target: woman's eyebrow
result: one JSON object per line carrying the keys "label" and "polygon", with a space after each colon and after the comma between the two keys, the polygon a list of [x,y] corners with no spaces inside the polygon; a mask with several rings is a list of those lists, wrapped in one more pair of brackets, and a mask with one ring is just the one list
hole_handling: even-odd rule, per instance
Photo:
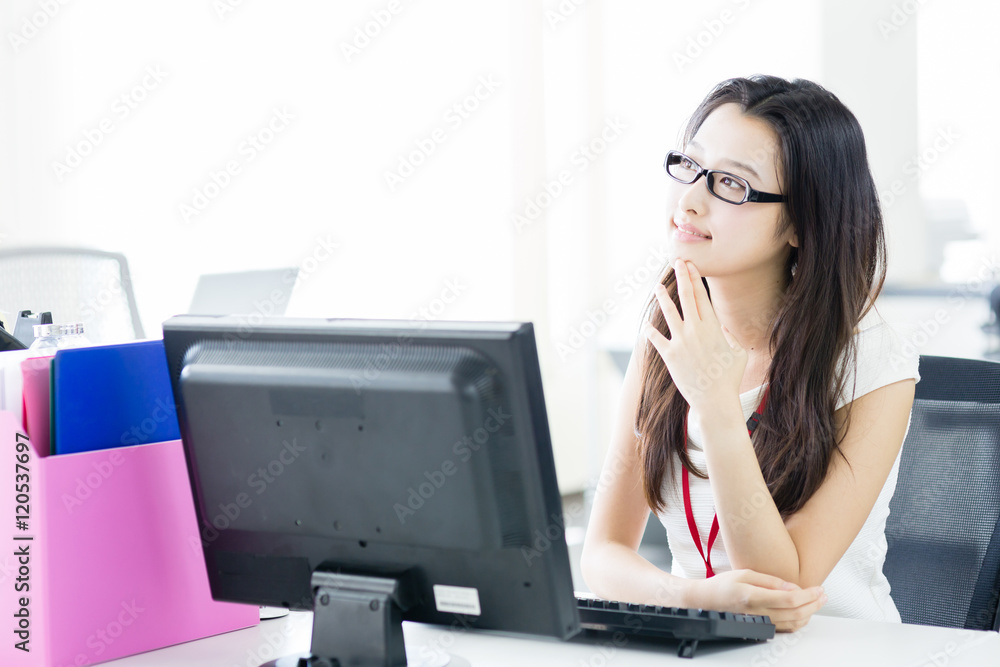
{"label": "woman's eyebrow", "polygon": [[[761,179],[760,176],[753,167],[745,163],[736,160],[725,158],[722,161],[736,168],[741,169],[752,175],[757,179]],[[704,150],[703,148],[697,141],[689,141],[688,146]]]}

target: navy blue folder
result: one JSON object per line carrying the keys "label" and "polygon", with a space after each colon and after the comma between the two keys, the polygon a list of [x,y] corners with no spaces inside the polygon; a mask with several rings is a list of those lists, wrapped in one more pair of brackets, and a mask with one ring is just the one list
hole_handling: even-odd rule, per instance
{"label": "navy blue folder", "polygon": [[180,434],[162,339],[113,345],[58,350],[53,362],[52,375],[52,445],[54,454],[67,454],[179,439]]}

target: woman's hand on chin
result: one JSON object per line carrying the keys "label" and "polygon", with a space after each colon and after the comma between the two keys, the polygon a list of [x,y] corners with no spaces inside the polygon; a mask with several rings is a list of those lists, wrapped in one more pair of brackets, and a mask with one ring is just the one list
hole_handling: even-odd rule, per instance
{"label": "woman's hand on chin", "polygon": [[674,268],[681,311],[680,313],[661,283],[656,286],[655,293],[666,321],[670,336],[670,340],[649,323],[644,326],[645,336],[657,350],[667,367],[674,383],[691,407],[705,413],[713,407],[738,401],[739,389],[748,360],[747,353],[720,324],[700,275],[691,263],[677,259]]}

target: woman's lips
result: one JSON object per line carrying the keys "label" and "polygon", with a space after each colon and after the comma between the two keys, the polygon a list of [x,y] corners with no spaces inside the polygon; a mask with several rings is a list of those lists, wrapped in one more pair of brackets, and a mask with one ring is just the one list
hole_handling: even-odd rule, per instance
{"label": "woman's lips", "polygon": [[705,234],[693,226],[681,223],[674,222],[675,230],[674,237],[681,241],[695,242],[712,239],[709,235]]}

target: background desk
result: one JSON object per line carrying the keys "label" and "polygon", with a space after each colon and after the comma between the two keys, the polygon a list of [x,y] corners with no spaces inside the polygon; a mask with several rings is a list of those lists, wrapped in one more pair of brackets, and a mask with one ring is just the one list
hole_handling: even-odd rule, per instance
{"label": "background desk", "polygon": [[[614,665],[640,667],[672,663],[697,667],[736,665],[755,667],[786,666],[844,666],[863,665],[919,667],[928,666],[940,667],[1000,665],[1000,634],[909,625],[868,622],[815,616],[805,628],[793,634],[780,634],[764,644],[701,644],[693,661],[676,658],[676,642],[646,651],[606,644],[587,644],[459,630],[404,622],[404,633],[410,657],[446,649],[453,657],[454,667],[531,666],[600,667]],[[309,650],[313,614],[293,611],[288,617],[261,622],[259,626],[106,663],[107,667],[253,667],[273,658]]]}

